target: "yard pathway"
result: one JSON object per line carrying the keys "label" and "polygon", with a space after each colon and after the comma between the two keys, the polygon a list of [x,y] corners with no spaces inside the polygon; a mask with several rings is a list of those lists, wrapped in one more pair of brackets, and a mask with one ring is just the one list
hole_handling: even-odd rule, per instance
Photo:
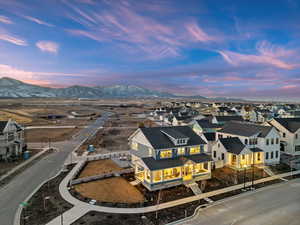
{"label": "yard pathway", "polygon": [[[80,168],[84,162],[83,160],[78,163],[59,185],[60,193],[65,200],[74,205],[74,208],[71,209],[63,214],[63,225],[70,225],[90,211],[95,211],[109,213],[132,214],[154,212],[158,210],[169,208],[202,199],[204,199],[220,194],[244,188],[244,184],[236,185],[210,192],[204,193],[197,195],[185,198],[164,203],[158,205],[136,208],[117,208],[101,206],[93,205],[81,201],[73,197],[70,193],[68,189],[68,183]],[[278,175],[271,177],[269,177],[254,181],[254,184],[262,183],[286,177],[291,175],[291,173],[286,173]],[[61,216],[59,216],[45,225],[61,225]],[[300,174],[300,170],[292,172],[295,175]],[[253,182],[247,182],[245,186],[251,186]]]}

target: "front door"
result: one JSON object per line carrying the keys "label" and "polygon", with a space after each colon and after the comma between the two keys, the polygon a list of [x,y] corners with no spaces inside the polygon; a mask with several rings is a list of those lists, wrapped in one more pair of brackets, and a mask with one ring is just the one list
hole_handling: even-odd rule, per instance
{"label": "front door", "polygon": [[191,180],[192,178],[192,165],[186,165],[188,166],[184,166],[183,169],[183,180]]}

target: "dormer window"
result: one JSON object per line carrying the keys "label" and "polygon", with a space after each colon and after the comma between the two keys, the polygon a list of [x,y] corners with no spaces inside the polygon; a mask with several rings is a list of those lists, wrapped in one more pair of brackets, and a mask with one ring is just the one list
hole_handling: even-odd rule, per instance
{"label": "dormer window", "polygon": [[176,146],[185,145],[188,143],[189,137],[186,136],[178,131],[174,129],[170,129],[172,128],[168,129],[161,130],[161,132],[167,136]]}

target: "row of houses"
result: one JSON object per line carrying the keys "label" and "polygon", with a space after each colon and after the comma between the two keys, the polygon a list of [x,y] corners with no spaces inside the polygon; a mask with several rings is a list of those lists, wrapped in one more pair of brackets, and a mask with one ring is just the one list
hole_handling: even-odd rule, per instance
{"label": "row of houses", "polygon": [[212,169],[225,167],[229,167],[238,170],[255,166],[260,166],[280,164],[281,152],[294,156],[300,155],[300,118],[275,118],[262,124],[247,121],[240,115],[226,116],[211,115],[201,118],[197,114],[198,118],[194,118],[184,124],[177,125],[169,124],[168,126],[140,128],[133,133],[129,138],[129,144],[131,148],[132,161],[132,165],[135,169],[136,178],[140,180],[146,188],[152,191],[192,182],[210,179]]}

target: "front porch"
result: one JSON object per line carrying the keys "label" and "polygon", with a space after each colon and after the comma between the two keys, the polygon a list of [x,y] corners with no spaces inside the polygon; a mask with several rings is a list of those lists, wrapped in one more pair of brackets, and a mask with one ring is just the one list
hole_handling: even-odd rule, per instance
{"label": "front porch", "polygon": [[251,152],[253,153],[246,154],[242,154],[238,155],[230,153],[229,152],[227,165],[232,168],[235,169],[239,170],[247,168],[249,168],[254,165],[255,166],[259,166],[264,164],[264,153],[262,152]]}
{"label": "front porch", "polygon": [[199,164],[188,162],[184,166],[164,169],[152,171],[146,168],[138,167],[136,169],[135,175],[136,179],[140,180],[147,189],[151,191],[156,190],[162,189],[179,185],[193,181],[197,181],[211,178],[211,162],[201,163],[197,163]]}

